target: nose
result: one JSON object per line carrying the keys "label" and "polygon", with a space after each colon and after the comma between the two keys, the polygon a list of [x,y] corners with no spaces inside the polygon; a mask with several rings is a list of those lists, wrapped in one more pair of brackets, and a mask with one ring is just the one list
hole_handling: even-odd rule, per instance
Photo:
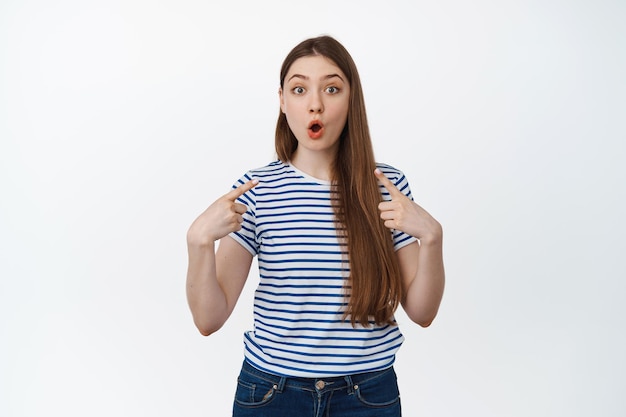
{"label": "nose", "polygon": [[322,101],[319,93],[315,93],[310,95],[311,99],[309,105],[309,112],[312,113],[320,113],[324,110]]}

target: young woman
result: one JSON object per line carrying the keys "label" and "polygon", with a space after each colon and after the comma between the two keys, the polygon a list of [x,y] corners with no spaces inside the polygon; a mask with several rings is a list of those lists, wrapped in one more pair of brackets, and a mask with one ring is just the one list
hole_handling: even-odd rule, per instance
{"label": "young woman", "polygon": [[260,281],[254,298],[254,330],[245,333],[245,356],[234,401],[233,416],[342,416],[371,417],[400,416],[400,399],[392,363],[403,339],[393,314],[400,303],[411,320],[424,327],[430,325],[438,311],[444,288],[444,271],[442,255],[442,228],[438,222],[413,201],[408,184],[402,172],[388,165],[375,163],[367,122],[361,84],[355,64],[346,49],[332,37],[324,36],[300,42],[286,57],[280,73],[280,107],[275,143],[278,159],[264,167],[249,171],[234,185],[231,191],[218,199],[192,223],[187,236],[189,256],[187,295],[195,324],[203,335],[209,335],[219,329],[231,314],[247,278],[253,257],[258,256]]}

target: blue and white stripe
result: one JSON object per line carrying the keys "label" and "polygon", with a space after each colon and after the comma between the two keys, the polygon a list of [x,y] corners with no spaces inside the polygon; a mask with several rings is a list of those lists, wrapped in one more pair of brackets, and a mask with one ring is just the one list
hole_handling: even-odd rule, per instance
{"label": "blue and white stripe", "polygon": [[[260,183],[237,200],[248,206],[242,230],[230,235],[253,255],[258,255],[260,281],[255,293],[254,306],[254,330],[245,333],[245,357],[256,367],[277,375],[320,377],[343,375],[384,369],[392,365],[397,351],[404,340],[398,326],[373,324],[367,328],[344,321],[343,316],[346,306],[346,283],[350,273],[346,246],[338,240],[331,195],[330,183],[313,178],[280,160],[248,172],[233,187],[256,177]],[[402,172],[388,165],[377,165],[407,197],[412,198],[408,183]],[[394,230],[392,235],[396,250],[414,241],[413,237]],[[381,184],[381,199],[390,200],[389,194]]]}

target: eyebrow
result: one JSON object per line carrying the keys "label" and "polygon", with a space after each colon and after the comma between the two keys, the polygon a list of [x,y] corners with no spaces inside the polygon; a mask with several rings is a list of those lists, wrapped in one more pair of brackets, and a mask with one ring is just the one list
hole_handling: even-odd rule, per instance
{"label": "eyebrow", "polygon": [[[294,74],[286,81],[290,82],[293,78],[297,78],[305,80],[309,80],[309,77],[305,75],[299,74]],[[338,74],[334,73],[325,76],[321,79],[326,80],[336,77],[345,82],[344,79]]]}

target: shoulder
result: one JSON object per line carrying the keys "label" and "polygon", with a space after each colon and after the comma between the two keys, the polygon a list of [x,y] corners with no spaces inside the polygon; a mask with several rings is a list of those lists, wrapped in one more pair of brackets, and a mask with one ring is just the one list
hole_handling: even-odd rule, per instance
{"label": "shoulder", "polygon": [[260,180],[271,177],[279,176],[283,174],[288,171],[289,166],[280,160],[276,160],[271,162],[264,166],[252,169],[246,174],[253,178],[257,178]]}
{"label": "shoulder", "polygon": [[279,160],[276,160],[264,166],[252,169],[246,172],[244,176],[238,182],[242,184],[250,180],[254,179],[258,180],[258,185],[251,190],[251,193],[256,195],[271,192],[277,192],[276,188],[294,186],[299,177],[294,171],[292,166]]}
{"label": "shoulder", "polygon": [[395,184],[406,181],[406,178],[403,172],[399,169],[395,167],[385,163],[377,162],[376,167],[382,171],[385,175],[388,178]]}
{"label": "shoulder", "polygon": [[[376,163],[377,168],[381,170],[386,177],[403,193],[412,200],[411,188],[407,179],[404,173],[399,169],[387,164],[381,163]],[[390,198],[386,189],[380,184],[379,186],[384,197]]]}
{"label": "shoulder", "polygon": [[287,166],[281,160],[277,160],[260,167],[248,170],[239,180],[240,185],[241,184],[252,179],[257,179],[262,182],[273,177],[279,176],[287,170]]}

